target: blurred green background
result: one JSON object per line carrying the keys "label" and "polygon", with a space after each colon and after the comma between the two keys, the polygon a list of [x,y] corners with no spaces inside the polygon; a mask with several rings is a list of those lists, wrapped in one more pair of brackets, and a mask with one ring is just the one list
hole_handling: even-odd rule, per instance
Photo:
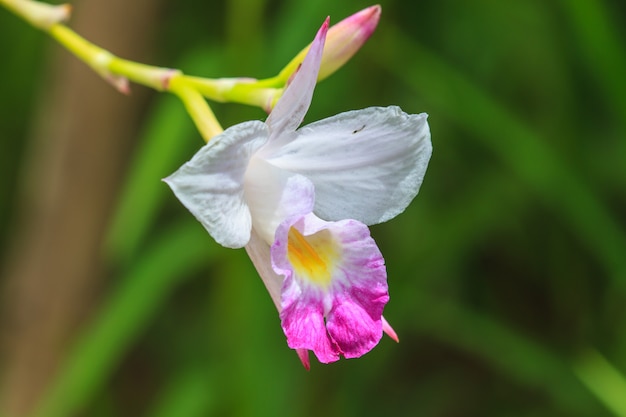
{"label": "blurred green background", "polygon": [[[381,1],[383,11],[377,32],[351,62],[317,87],[307,122],[365,106],[399,105],[408,113],[428,112],[434,151],[420,194],[403,215],[371,230],[387,261],[391,300],[384,313],[401,337],[399,345],[386,338],[365,357],[324,366],[314,361],[308,374],[286,345],[275,308],[244,252],[219,248],[160,181],[193,155],[203,142],[178,100],[134,85],[131,97],[120,96],[46,37],[4,10],[0,10],[0,267],[3,299],[0,415],[7,416],[227,416],[626,416],[626,106],[626,4],[620,1],[582,0],[477,1]],[[258,0],[208,1],[143,1],[144,11],[117,1],[85,0],[73,2],[77,31],[120,56],[204,76],[272,76],[310,41],[327,14],[335,22],[371,4],[362,2]],[[113,97],[110,108],[134,107],[96,129],[99,118],[81,120],[83,107],[100,101],[101,94]],[[261,110],[231,104],[212,106],[223,126],[266,117]],[[53,216],[76,212],[72,224],[102,223],[89,237],[60,226]],[[76,273],[75,282],[57,268],[64,256],[71,267],[82,263],[83,247],[91,247],[89,266]],[[62,183],[72,180],[103,197],[101,213],[82,203],[82,189]],[[125,34],[120,45],[140,44],[137,55],[107,40],[112,33]],[[55,138],[78,134],[80,144],[56,148]],[[89,182],[89,175],[110,176],[108,192]],[[117,153],[97,148],[126,136]],[[61,119],[65,125],[50,139],[47,126]],[[55,190],[76,191],[77,198],[55,198]],[[58,108],[69,90],[81,98]],[[64,177],[45,174],[57,168],[70,170]],[[79,119],[83,125],[79,134],[69,126]],[[26,285],[23,270],[34,268]],[[101,25],[101,35],[89,31]]]}

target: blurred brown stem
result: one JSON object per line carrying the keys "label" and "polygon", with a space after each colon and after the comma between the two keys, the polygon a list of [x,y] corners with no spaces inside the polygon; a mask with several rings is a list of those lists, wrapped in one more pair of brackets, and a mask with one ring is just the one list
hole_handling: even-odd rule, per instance
{"label": "blurred brown stem", "polygon": [[[101,254],[101,244],[137,127],[137,120],[145,98],[143,88],[135,88],[131,98],[121,95],[75,58],[57,48],[53,57],[53,65],[40,101],[40,112],[34,119],[34,129],[30,152],[23,174],[22,197],[19,203],[20,215],[11,252],[4,263],[1,326],[3,357],[0,392],[0,415],[11,417],[25,416],[31,411],[48,385],[74,336],[89,314],[105,275]],[[87,38],[123,56],[146,62],[156,28],[158,0],[83,0],[74,2],[72,26]]]}

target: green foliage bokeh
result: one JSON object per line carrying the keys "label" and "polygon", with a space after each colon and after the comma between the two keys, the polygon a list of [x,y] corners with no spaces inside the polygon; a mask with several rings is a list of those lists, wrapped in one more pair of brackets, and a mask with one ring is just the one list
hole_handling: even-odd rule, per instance
{"label": "green foliage bokeh", "polygon": [[[243,251],[230,251],[216,245],[159,181],[203,144],[180,103],[170,96],[158,95],[151,101],[107,245],[116,272],[94,322],[80,335],[42,409],[45,416],[66,416],[78,410],[97,416],[143,415],[150,416],[593,416],[626,415],[623,373],[626,369],[626,231],[626,81],[626,9],[620,1],[525,0],[516,2],[443,0],[438,2],[389,0],[381,3],[383,10],[378,30],[354,59],[333,76],[318,85],[307,121],[366,106],[400,105],[408,113],[428,112],[434,151],[420,194],[403,215],[371,230],[387,260],[391,300],[384,313],[401,337],[399,345],[386,338],[365,357],[324,366],[314,362],[310,374],[303,370],[294,352],[287,349],[274,306]],[[158,64],[205,76],[272,76],[310,40],[327,14],[334,22],[370,4],[359,2],[234,0],[223,2],[167,1],[167,18],[161,21]],[[0,249],[9,248],[24,141],[42,77],[41,62],[52,41],[0,9],[0,36],[18,41],[2,43],[5,60],[0,81]],[[224,126],[264,116],[261,110],[221,103],[213,108]]]}

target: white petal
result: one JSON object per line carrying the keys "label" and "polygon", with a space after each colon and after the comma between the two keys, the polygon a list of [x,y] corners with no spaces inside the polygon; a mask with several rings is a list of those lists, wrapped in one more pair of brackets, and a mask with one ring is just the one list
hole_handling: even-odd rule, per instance
{"label": "white petal", "polygon": [[245,197],[252,216],[252,225],[262,239],[270,245],[274,242],[276,229],[285,219],[310,213],[313,209],[315,197],[314,187],[310,180],[300,175],[277,168],[261,158],[255,156],[251,160],[245,176]]}
{"label": "white petal", "polygon": [[292,81],[286,89],[283,95],[278,101],[266,121],[270,129],[270,134],[272,139],[280,136],[284,133],[293,132],[302,122],[311,102],[313,91],[316,84],[327,31],[328,31],[329,20],[327,19],[319,30],[303,62]]}
{"label": "white petal", "polygon": [[253,121],[235,125],[213,139],[196,153],[193,158],[172,175],[164,180],[171,188],[178,198],[203,225],[212,237],[221,245],[231,248],[240,248],[247,244],[250,238],[251,226],[251,215],[244,198],[244,176],[250,159],[254,152],[265,143],[268,137],[267,127],[262,122]]}
{"label": "white petal", "polygon": [[256,269],[265,285],[269,293],[279,312],[281,311],[281,288],[285,277],[280,276],[274,272],[271,261],[270,246],[252,229],[251,237],[245,248]]}
{"label": "white petal", "polygon": [[314,211],[319,217],[326,220],[355,219],[369,225],[389,220],[403,211],[418,192],[432,152],[432,148],[426,114],[410,115],[402,112],[400,108],[393,106],[384,108],[376,107],[347,112],[310,124],[298,130],[296,138],[267,157],[271,163],[283,169],[304,175],[312,181],[315,187],[316,200]]}

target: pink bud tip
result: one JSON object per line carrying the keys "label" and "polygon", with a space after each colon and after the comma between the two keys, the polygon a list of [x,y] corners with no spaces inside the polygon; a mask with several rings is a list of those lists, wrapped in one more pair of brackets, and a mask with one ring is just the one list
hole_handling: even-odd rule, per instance
{"label": "pink bud tip", "polygon": [[376,28],[378,24],[382,9],[380,5],[374,5],[360,11],[350,16],[343,21],[345,22],[340,22],[341,25],[343,23],[347,26],[352,26],[359,27],[363,38],[365,39],[369,38]]}
{"label": "pink bud tip", "polygon": [[385,318],[381,316],[382,324],[382,329],[385,334],[386,334],[393,340],[397,343],[399,343],[399,339],[395,331],[394,330],[386,320]]}
{"label": "pink bud tip", "polygon": [[296,352],[302,364],[307,371],[310,371],[310,366],[309,351],[306,349],[296,349]]}
{"label": "pink bud tip", "polygon": [[323,79],[345,64],[362,46],[372,34],[375,30],[378,24],[381,12],[381,7],[378,5],[369,7],[354,14],[334,25],[329,29],[320,70],[319,79]]}
{"label": "pink bud tip", "polygon": [[121,93],[126,95],[130,95],[131,89],[130,91],[130,86],[129,81],[126,77],[109,74],[105,78],[117,91]]}

